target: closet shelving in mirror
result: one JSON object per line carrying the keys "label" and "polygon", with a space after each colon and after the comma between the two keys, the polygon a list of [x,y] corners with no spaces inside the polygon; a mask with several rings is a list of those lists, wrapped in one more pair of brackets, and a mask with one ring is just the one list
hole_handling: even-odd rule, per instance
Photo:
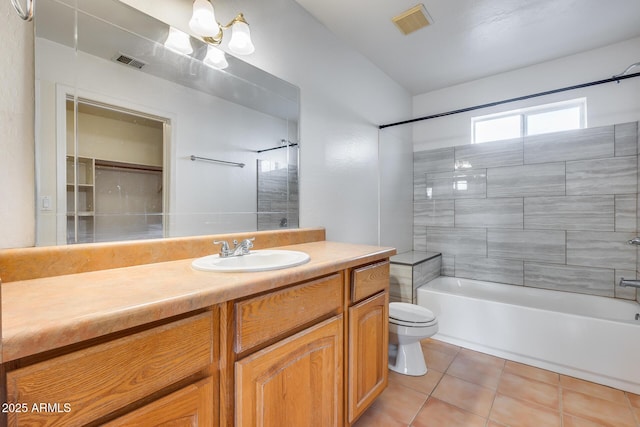
{"label": "closet shelving in mirror", "polygon": [[80,157],[69,155],[66,162],[67,192],[67,243],[93,242],[95,222],[94,223],[95,211],[95,162],[94,158]]}

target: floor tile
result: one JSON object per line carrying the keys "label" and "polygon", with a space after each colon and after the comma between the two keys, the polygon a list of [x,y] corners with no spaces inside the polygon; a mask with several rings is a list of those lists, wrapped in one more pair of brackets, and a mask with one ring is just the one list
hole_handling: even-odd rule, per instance
{"label": "floor tile", "polygon": [[429,370],[426,375],[418,377],[408,376],[389,371],[389,386],[357,422],[354,427],[563,427],[640,427],[640,395],[622,391],[538,368],[462,348],[430,338],[421,342]]}
{"label": "floor tile", "polygon": [[485,418],[488,417],[495,394],[495,391],[449,375],[444,375],[442,379],[433,393],[432,396],[457,407]]}
{"label": "floor tile", "polygon": [[496,367],[502,369],[503,369],[506,360],[495,356],[463,348],[458,353],[457,357],[462,357],[470,359],[479,363],[483,365]]}
{"label": "floor tile", "polygon": [[400,374],[393,371],[389,371],[389,383],[395,383],[427,395],[431,394],[443,376],[443,373],[432,369],[429,369],[425,375],[421,376],[412,376]]}
{"label": "floor tile", "polygon": [[517,399],[533,402],[550,408],[557,411],[559,410],[560,398],[558,385],[553,385],[505,372],[503,372],[497,390],[500,394]]}
{"label": "floor tile", "polygon": [[497,422],[513,427],[561,427],[561,421],[559,412],[551,410],[543,406],[530,402],[515,399],[498,394],[494,402],[489,418]]}
{"label": "floor tile", "polygon": [[575,416],[606,426],[617,427],[635,427],[636,425],[633,414],[629,405],[617,403],[604,399],[567,389],[562,389],[562,405],[564,414]]}
{"label": "floor tile", "polygon": [[560,375],[560,383],[563,389],[569,389],[581,393],[618,403],[626,404],[627,400],[624,392],[620,390],[575,378],[563,375]]}
{"label": "floor tile", "polygon": [[631,406],[631,409],[635,417],[636,422],[638,426],[639,427],[640,427],[640,395],[628,392],[625,392],[625,394],[628,399]]}
{"label": "floor tile", "polygon": [[369,407],[356,422],[352,427],[406,427],[407,423],[393,418],[392,414],[386,412],[375,407]]}
{"label": "floor tile", "polygon": [[408,425],[422,407],[427,398],[427,394],[421,393],[391,381],[385,390],[374,402],[372,406],[388,415],[392,419],[403,422]]}
{"label": "floor tile", "polygon": [[431,347],[427,346],[422,347],[426,365],[429,370],[434,369],[440,372],[445,372],[455,357],[455,353],[447,353],[443,352]]}
{"label": "floor tile", "polygon": [[635,420],[638,427],[640,427],[640,408],[638,408],[632,407],[631,409],[635,417]]}
{"label": "floor tile", "polygon": [[559,374],[554,372],[512,361],[506,361],[504,371],[505,372],[517,375],[539,381],[554,385],[559,385]]}
{"label": "floor tile", "polygon": [[447,343],[442,341],[429,338],[421,341],[422,347],[432,349],[446,354],[455,356],[459,352],[461,348],[452,344]]}
{"label": "floor tile", "polygon": [[625,393],[632,407],[633,406],[635,408],[640,408],[640,395],[635,394],[628,392]]}
{"label": "floor tile", "polygon": [[496,390],[502,370],[502,367],[491,361],[487,363],[483,363],[480,358],[470,357],[460,352],[456,357],[447,370],[446,373],[479,385]]}
{"label": "floor tile", "polygon": [[568,415],[564,414],[563,417],[563,427],[601,427],[601,424],[600,424],[587,420],[581,418]]}
{"label": "floor tile", "polygon": [[486,423],[486,419],[461,409],[435,398],[431,397],[424,406],[411,425],[413,427],[484,427]]}

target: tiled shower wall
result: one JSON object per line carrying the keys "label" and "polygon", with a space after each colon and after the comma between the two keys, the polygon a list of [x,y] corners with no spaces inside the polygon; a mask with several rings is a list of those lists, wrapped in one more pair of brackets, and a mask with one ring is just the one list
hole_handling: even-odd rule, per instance
{"label": "tiled shower wall", "polygon": [[626,243],[637,235],[638,211],[638,122],[526,137],[517,139],[414,152],[414,250],[442,252],[442,275],[629,299],[639,298],[635,289],[616,286],[621,277],[635,280],[637,273],[637,248]]}
{"label": "tiled shower wall", "polygon": [[297,228],[299,221],[298,168],[296,164],[282,164],[274,161],[258,160],[257,175],[257,203],[258,211],[257,230],[271,230],[281,228]]}

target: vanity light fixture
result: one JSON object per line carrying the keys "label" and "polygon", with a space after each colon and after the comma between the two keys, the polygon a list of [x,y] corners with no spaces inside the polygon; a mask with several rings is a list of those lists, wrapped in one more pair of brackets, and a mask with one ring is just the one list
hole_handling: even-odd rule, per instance
{"label": "vanity light fixture", "polygon": [[247,55],[253,53],[255,49],[251,39],[249,26],[242,13],[240,13],[226,25],[220,25],[216,19],[213,7],[209,0],[195,0],[193,4],[193,12],[189,25],[192,31],[202,37],[205,42],[214,46],[219,46],[222,41],[224,32],[222,31],[230,28],[232,32],[228,46],[231,51],[239,55]]}
{"label": "vanity light fixture", "polygon": [[192,53],[193,49],[191,45],[189,35],[173,27],[170,27],[169,34],[164,44],[165,47],[181,54],[188,55]]}
{"label": "vanity light fixture", "polygon": [[219,70],[224,69],[228,67],[228,63],[226,59],[223,51],[214,46],[210,45],[207,48],[207,53],[203,61],[207,65],[211,67]]}

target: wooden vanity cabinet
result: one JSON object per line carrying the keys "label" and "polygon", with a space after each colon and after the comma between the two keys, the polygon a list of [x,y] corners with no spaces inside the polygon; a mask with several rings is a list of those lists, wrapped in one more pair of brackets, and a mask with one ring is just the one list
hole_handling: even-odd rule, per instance
{"label": "wooden vanity cabinet", "polygon": [[135,333],[34,362],[30,360],[17,362],[18,367],[6,373],[8,403],[21,404],[25,410],[9,412],[7,421],[9,426],[52,425],[74,426],[107,422],[111,425],[149,425],[146,420],[160,420],[164,422],[174,419],[180,424],[186,419],[195,420],[198,426],[217,426],[217,402],[212,391],[218,379],[213,364],[215,358],[214,331],[217,326],[213,311],[207,311]]}
{"label": "wooden vanity cabinet", "polygon": [[389,262],[385,261],[351,270],[351,291],[350,306],[348,310],[348,354],[347,377],[347,425],[353,423],[373,402],[387,386],[388,376],[388,324],[389,286]]}
{"label": "wooden vanity cabinet", "polygon": [[[9,426],[46,425],[82,426],[87,425],[128,426],[169,425],[244,427],[269,426],[341,427],[351,425],[387,385],[387,371],[389,262],[384,261],[337,271],[315,278],[173,318],[3,364],[8,403],[27,403],[30,410],[10,413],[6,420]],[[53,404],[46,413],[31,410],[33,404]]]}
{"label": "wooden vanity cabinet", "polygon": [[263,426],[279,427],[286,426],[337,427],[343,425],[343,383],[344,337],[343,311],[345,295],[344,276],[341,272],[236,303],[234,308],[236,329],[235,350],[237,360],[234,365],[235,405],[235,419],[233,425],[237,427]]}
{"label": "wooden vanity cabinet", "polygon": [[224,425],[241,427],[270,426],[274,427],[291,426],[329,427],[351,425],[387,386],[389,261],[385,261],[341,271],[328,276],[241,301],[236,302],[233,309],[235,326],[233,379],[235,395],[234,420],[227,420]]}

